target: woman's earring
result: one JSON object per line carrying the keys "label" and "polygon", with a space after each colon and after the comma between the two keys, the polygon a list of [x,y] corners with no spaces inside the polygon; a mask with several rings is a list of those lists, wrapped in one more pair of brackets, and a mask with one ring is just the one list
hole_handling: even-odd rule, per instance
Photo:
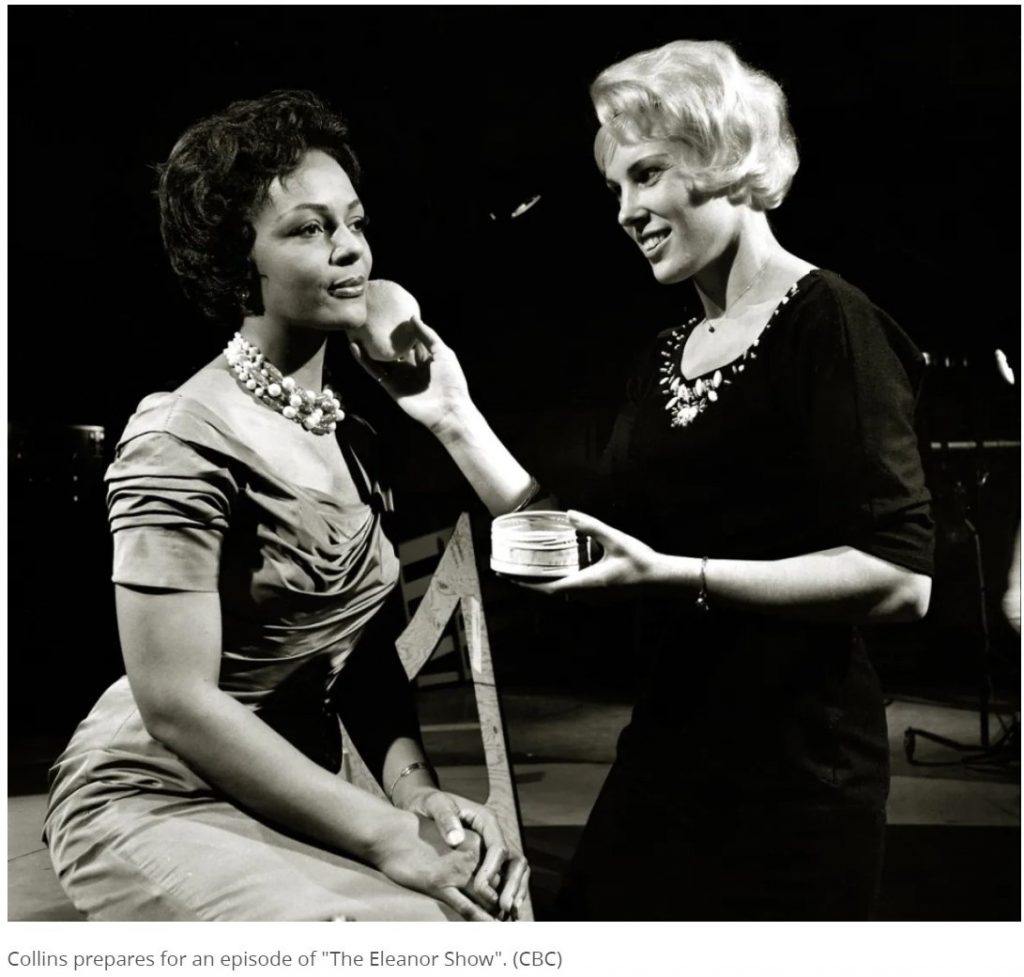
{"label": "woman's earring", "polygon": [[263,314],[261,298],[261,291],[262,287],[259,272],[251,257],[247,263],[249,275],[248,283],[238,288],[237,299],[243,315],[250,315],[257,316]]}

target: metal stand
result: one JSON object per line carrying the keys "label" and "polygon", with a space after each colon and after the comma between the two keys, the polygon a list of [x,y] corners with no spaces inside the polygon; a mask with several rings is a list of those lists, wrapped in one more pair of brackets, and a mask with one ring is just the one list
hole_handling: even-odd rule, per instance
{"label": "metal stand", "polygon": [[[996,740],[992,741],[990,726],[992,697],[993,693],[990,662],[991,642],[987,604],[987,590],[983,564],[980,534],[967,514],[966,490],[959,480],[955,489],[962,506],[962,523],[972,540],[977,578],[977,591],[981,640],[979,646],[979,743],[970,745],[926,730],[910,727],[905,730],[903,740],[906,758],[911,764],[919,766],[976,766],[1009,765],[1020,759],[1019,717],[1015,714],[1008,724],[998,717],[1003,729]],[[914,757],[917,739],[924,739],[960,753],[958,757],[948,760],[923,761]],[[991,443],[965,441],[932,444],[933,449],[982,451],[986,447],[1013,447],[1019,449],[1019,441]],[[977,490],[984,485],[989,474],[979,465],[975,481]]]}
{"label": "metal stand", "polygon": [[[912,765],[938,767],[955,766],[985,768],[996,766],[1009,766],[1020,761],[1020,730],[1019,717],[1015,715],[1004,728],[997,740],[982,747],[953,740],[925,730],[909,727],[904,731],[904,749],[908,760]],[[958,757],[948,760],[923,760],[913,757],[918,737],[962,753]]]}

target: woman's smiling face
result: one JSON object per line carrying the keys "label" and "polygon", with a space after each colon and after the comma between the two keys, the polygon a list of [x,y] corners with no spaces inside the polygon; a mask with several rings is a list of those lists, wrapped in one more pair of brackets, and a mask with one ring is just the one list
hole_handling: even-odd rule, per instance
{"label": "woman's smiling face", "polygon": [[619,202],[618,222],[636,243],[651,265],[655,277],[662,285],[688,280],[720,257],[735,240],[740,230],[738,208],[724,195],[707,197],[694,194],[685,157],[685,147],[679,141],[647,139],[625,141],[607,133],[601,139],[604,175],[608,186]]}
{"label": "woman's smiling face", "polygon": [[260,279],[265,318],[279,325],[328,330],[361,328],[366,320],[366,284],[373,260],[365,234],[366,219],[363,207],[347,173],[335,159],[320,150],[310,150],[303,156],[295,170],[271,183],[265,200],[251,221],[256,234],[251,254]]}

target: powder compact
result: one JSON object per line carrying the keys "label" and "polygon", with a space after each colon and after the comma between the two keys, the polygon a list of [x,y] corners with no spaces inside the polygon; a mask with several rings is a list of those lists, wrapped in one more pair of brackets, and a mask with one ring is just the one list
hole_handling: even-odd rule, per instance
{"label": "powder compact", "polygon": [[582,540],[564,512],[537,510],[506,514],[492,520],[490,568],[501,575],[526,579],[556,579],[576,572],[587,563]]}

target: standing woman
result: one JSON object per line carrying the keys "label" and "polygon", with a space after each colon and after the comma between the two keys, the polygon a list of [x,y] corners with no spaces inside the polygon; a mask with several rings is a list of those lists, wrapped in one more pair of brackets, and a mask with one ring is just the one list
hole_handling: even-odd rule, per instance
{"label": "standing woman", "polygon": [[[723,43],[682,41],[636,55],[603,71],[591,89],[601,126],[594,146],[598,164],[618,203],[618,220],[662,285],[692,280],[705,312],[657,336],[639,363],[606,451],[602,498],[587,501],[603,520],[574,512],[575,526],[601,543],[603,558],[577,574],[535,589],[578,597],[628,596],[637,610],[633,646],[622,651],[622,668],[644,674],[640,697],[570,869],[560,904],[567,919],[620,920],[867,918],[872,912],[882,859],[889,774],[885,705],[858,628],[865,623],[917,620],[928,608],[932,562],[932,527],[913,421],[922,357],[892,319],[838,275],[786,251],[774,236],[766,213],[782,203],[799,163],[782,90],[772,79],[746,65]],[[425,329],[446,404],[428,419],[496,512],[511,506],[530,480],[495,444],[465,394],[449,349]]]}
{"label": "standing woman", "polygon": [[[162,168],[159,192],[164,243],[186,291],[211,316],[240,329],[223,353],[172,392],[151,394],[129,421],[107,475],[118,624],[127,675],[105,692],[54,766],[45,833],[59,880],[80,912],[100,920],[425,920],[510,918],[525,896],[528,874],[523,856],[509,849],[492,814],[481,805],[439,790],[423,753],[411,693],[391,635],[371,636],[372,622],[398,580],[398,560],[384,529],[390,497],[376,469],[370,433],[323,383],[324,344],[336,333],[358,341],[365,333],[371,260],[364,209],[356,188],[359,172],[343,120],[309,92],[280,92],[236,104],[188,129]],[[339,715],[388,798],[384,800],[341,779]]]}

